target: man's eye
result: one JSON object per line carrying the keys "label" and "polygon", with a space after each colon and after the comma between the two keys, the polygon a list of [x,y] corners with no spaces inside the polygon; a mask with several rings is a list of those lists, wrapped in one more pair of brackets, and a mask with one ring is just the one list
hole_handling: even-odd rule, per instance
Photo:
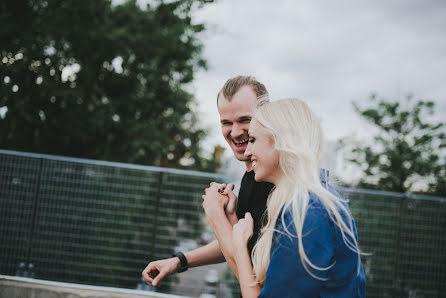
{"label": "man's eye", "polygon": [[246,118],[248,119],[243,119],[239,122],[244,123],[250,123],[251,119]]}
{"label": "man's eye", "polygon": [[250,137],[248,141],[251,143],[254,143],[255,142],[255,138],[254,137]]}

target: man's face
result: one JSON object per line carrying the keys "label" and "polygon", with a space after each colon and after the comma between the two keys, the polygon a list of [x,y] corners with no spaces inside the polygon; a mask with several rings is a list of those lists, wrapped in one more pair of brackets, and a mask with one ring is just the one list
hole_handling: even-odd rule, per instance
{"label": "man's face", "polygon": [[218,102],[218,108],[223,136],[226,140],[231,148],[236,158],[241,161],[248,161],[251,159],[245,156],[244,153],[247,147],[249,137],[248,134],[249,127],[253,111],[255,107],[257,98],[255,92],[248,86],[244,86],[234,95],[231,101],[228,101],[221,93]]}

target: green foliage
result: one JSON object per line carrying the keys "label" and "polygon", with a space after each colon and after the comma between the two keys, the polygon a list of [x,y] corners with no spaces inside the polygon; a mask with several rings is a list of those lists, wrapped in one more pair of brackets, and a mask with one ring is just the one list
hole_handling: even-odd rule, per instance
{"label": "green foliage", "polygon": [[158,1],[142,10],[134,0],[114,7],[109,0],[81,1],[28,0],[5,0],[0,5],[0,85],[0,107],[4,113],[0,120],[0,147],[10,149],[172,167],[186,167],[182,161],[187,158],[187,168],[199,169],[203,160],[200,143],[206,132],[198,128],[194,110],[194,97],[186,90],[187,84],[191,82],[197,69],[206,68],[206,63],[201,57],[202,45],[197,36],[205,27],[192,21],[191,12],[210,1],[200,0],[176,1]]}
{"label": "green foliage", "polygon": [[198,167],[204,171],[211,172],[219,172],[222,164],[222,160],[223,154],[225,150],[223,146],[216,145],[210,158],[203,158],[199,156],[200,152],[199,151],[195,151],[191,152],[192,154],[192,158],[197,161]]}
{"label": "green foliage", "polygon": [[414,184],[420,179],[427,188],[426,192],[446,196],[445,179],[446,158],[445,154],[446,142],[445,123],[435,123],[432,119],[435,107],[434,102],[420,100],[414,101],[412,96],[408,96],[405,102],[389,101],[384,99],[378,100],[376,95],[371,95],[369,107],[361,108],[357,103],[353,104],[355,109],[363,118],[377,129],[377,134],[373,137],[372,142],[366,143],[358,141],[342,141],[341,145],[346,149],[348,161],[360,167],[364,174],[359,182],[359,186],[399,192],[408,192],[414,190]]}

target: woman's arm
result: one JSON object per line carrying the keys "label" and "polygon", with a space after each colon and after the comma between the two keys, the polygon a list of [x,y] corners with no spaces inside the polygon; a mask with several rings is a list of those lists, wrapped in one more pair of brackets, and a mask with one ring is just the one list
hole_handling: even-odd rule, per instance
{"label": "woman's arm", "polygon": [[[299,297],[320,297],[326,281],[314,278],[305,270],[301,261],[298,246],[298,241],[297,237],[288,235],[287,231],[293,235],[297,235],[291,211],[285,211],[282,223],[282,218],[279,214],[279,222],[276,227],[278,231],[275,235],[269,266],[265,278],[265,283],[262,289],[261,297],[282,297],[286,296]],[[322,207],[318,206],[310,206],[306,216],[303,231],[303,245],[307,256],[314,265],[326,268],[333,264],[334,248],[332,240],[332,229],[329,223],[328,215],[324,214]],[[315,270],[308,265],[307,269],[313,274],[323,279],[329,278],[329,270]],[[282,226],[284,222],[287,229]]]}
{"label": "woman's arm", "polygon": [[207,220],[212,228],[217,239],[220,249],[233,273],[238,277],[237,266],[236,266],[232,252],[232,220],[234,220],[235,212],[236,198],[232,191],[228,193],[228,189],[224,194],[218,192],[219,189],[226,188],[226,186],[212,182],[209,188],[205,189],[205,195],[202,196],[203,200],[203,206]]}
{"label": "woman's arm", "polygon": [[251,215],[248,211],[244,218],[239,220],[238,223],[233,226],[233,232],[232,236],[233,240],[233,247],[234,251],[233,254],[238,272],[238,278],[243,297],[258,297],[261,291],[261,288],[257,282],[254,274],[252,265],[247,246],[249,240],[252,236],[253,232],[253,220]]}

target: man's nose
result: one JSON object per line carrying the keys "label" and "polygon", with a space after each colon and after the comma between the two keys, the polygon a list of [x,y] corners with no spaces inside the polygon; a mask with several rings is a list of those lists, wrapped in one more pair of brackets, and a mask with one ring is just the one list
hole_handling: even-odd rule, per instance
{"label": "man's nose", "polygon": [[237,124],[234,124],[232,128],[231,135],[231,137],[235,139],[241,136],[242,134],[243,136],[244,131],[243,127]]}

